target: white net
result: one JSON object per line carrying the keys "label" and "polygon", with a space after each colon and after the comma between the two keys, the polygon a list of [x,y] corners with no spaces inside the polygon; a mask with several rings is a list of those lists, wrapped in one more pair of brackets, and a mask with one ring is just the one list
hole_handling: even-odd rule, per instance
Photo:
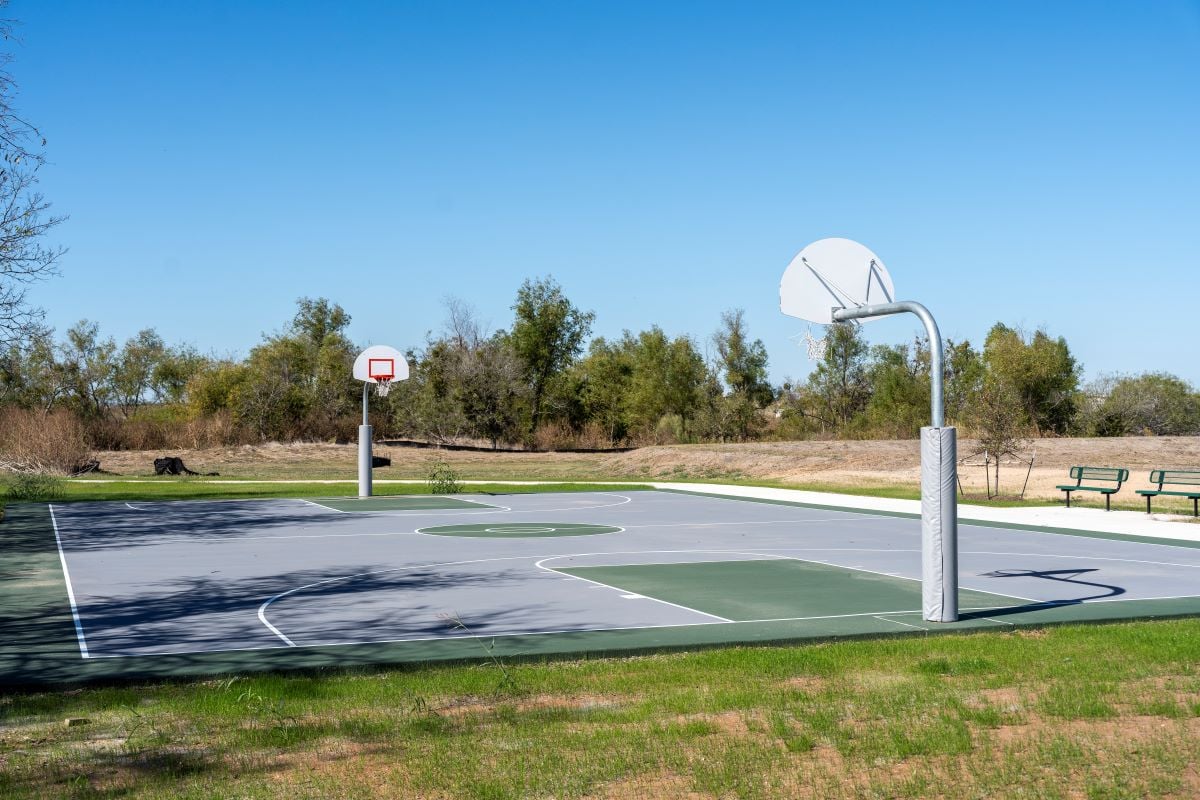
{"label": "white net", "polygon": [[814,337],[811,327],[805,331],[803,342],[806,349],[808,358],[813,361],[822,361],[826,353],[828,344],[826,336]]}
{"label": "white net", "polygon": [[375,385],[375,391],[378,397],[387,397],[392,383],[392,379],[378,379]]}

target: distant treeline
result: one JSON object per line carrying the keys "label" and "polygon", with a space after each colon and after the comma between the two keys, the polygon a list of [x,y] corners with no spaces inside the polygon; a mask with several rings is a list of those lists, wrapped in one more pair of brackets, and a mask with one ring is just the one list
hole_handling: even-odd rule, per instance
{"label": "distant treeline", "polygon": [[[552,279],[528,280],[518,290],[509,327],[486,333],[468,305],[448,300],[446,327],[409,353],[413,375],[384,398],[371,397],[372,419],[379,435],[545,449],[687,442],[828,437],[912,438],[929,417],[929,342],[869,346],[857,326],[830,326],[825,357],[805,379],[770,385],[766,346],[751,336],[741,310],[726,311],[708,340],[668,335],[657,326],[611,339],[590,337],[594,315],[575,306]],[[13,453],[15,432],[59,426],[95,449],[194,447],[276,440],[349,440],[359,421],[361,386],[349,373],[359,346],[346,337],[350,314],[328,299],[303,299],[283,331],[266,337],[241,360],[208,357],[189,346],[169,346],[155,330],[143,331],[122,345],[102,336],[97,324],[83,320],[59,336],[40,330],[0,357],[0,410],[5,416],[0,448]],[[1028,334],[997,322],[978,349],[968,341],[945,341],[947,422],[986,436],[1200,434],[1200,396],[1184,381],[1166,373],[1104,377],[1087,386],[1065,340],[1040,330]]]}

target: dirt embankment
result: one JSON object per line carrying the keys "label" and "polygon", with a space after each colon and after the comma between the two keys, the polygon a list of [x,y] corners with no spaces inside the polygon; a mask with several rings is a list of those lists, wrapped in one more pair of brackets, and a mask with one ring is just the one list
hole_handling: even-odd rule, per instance
{"label": "dirt embankment", "polygon": [[[618,453],[461,452],[378,446],[375,453],[390,457],[394,466],[376,471],[379,478],[425,478],[433,461],[442,457],[468,479],[593,480],[722,480],[777,481],[790,484],[859,487],[914,485],[919,481],[919,447],[916,440],[895,441],[821,441],[659,446]],[[1033,441],[1030,453],[1036,458],[1028,489],[1032,497],[1058,497],[1054,484],[1065,482],[1067,469],[1074,464],[1128,467],[1132,471],[1131,488],[1144,487],[1149,469],[1164,467],[1200,469],[1200,437],[1057,438]],[[354,478],[356,466],[356,446],[315,443],[270,444],[173,452],[198,471],[217,471],[229,477],[290,478]],[[123,451],[97,454],[106,470],[128,475],[151,474],[153,458],[164,453]],[[1025,466],[1006,462],[1001,466],[1001,488],[1005,494],[1018,492],[1025,478]],[[983,466],[963,466],[960,471],[966,491],[984,491]],[[959,455],[966,456],[978,448],[975,440],[959,441]]]}

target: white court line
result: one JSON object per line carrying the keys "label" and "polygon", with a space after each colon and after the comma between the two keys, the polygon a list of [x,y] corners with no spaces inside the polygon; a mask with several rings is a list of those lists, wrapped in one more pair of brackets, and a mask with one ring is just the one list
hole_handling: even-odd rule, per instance
{"label": "white court line", "polygon": [[[645,598],[655,602],[712,618],[722,622],[731,623],[736,621],[727,618],[651,596]],[[614,590],[626,594],[629,590],[620,587],[579,576],[572,576],[592,584]],[[536,567],[556,575],[562,575],[566,574],[552,568],[543,566],[543,562],[558,557],[550,556],[534,563]]]}
{"label": "white court line", "polygon": [[[921,582],[922,578],[916,578],[859,567],[851,567],[839,564],[813,559],[805,559],[794,556],[781,556],[779,557],[793,560],[824,565],[841,569],[855,570],[878,575],[912,581]],[[999,597],[1005,597],[1037,603],[1043,603],[1048,601],[1025,597],[1013,594],[1003,594],[985,589],[977,589],[960,583],[958,588]],[[918,552],[912,551],[879,550],[876,552]],[[825,551],[830,550],[826,547]]]}
{"label": "white court line", "polygon": [[1104,557],[1087,555],[1049,554],[988,551],[961,551],[960,556],[964,554],[979,555],[991,555],[1048,558],[1064,558],[1089,561],[1108,561],[1122,563],[1130,563],[1151,565],[1180,567],[1196,569],[1200,568],[1200,563],[1187,563],[1165,562],[1124,558]]}
{"label": "white court line", "polygon": [[258,609],[258,617],[261,622],[286,643],[294,648],[296,645],[267,620],[265,613],[268,607],[276,601],[292,594],[317,586],[340,581],[350,580],[364,576],[407,571],[440,567],[513,560],[528,560],[537,556],[514,556],[508,557],[469,560],[418,565],[408,565],[401,567],[370,571],[326,579],[294,588],[277,594],[263,602]]}
{"label": "white court line", "polygon": [[683,527],[703,528],[728,526],[771,525],[787,524],[792,525],[801,524],[805,525],[831,523],[871,521],[888,518],[869,516],[862,519],[849,517],[822,519],[793,519],[758,521],[718,522],[691,522],[636,525],[626,526],[630,529],[641,529]]}
{"label": "white court line", "polygon": [[61,565],[63,572],[70,606],[82,658],[86,659],[90,658],[80,618],[77,607],[71,579],[60,537],[55,514],[52,504],[48,504]]}
{"label": "white court line", "polygon": [[929,629],[924,627],[896,620],[889,619],[883,616],[873,615],[873,618],[886,622],[890,622],[898,625],[923,631],[928,631]]}
{"label": "white court line", "polygon": [[[572,628],[538,631],[523,631],[480,634],[493,639],[516,637],[526,637],[563,634],[616,632],[672,628],[679,628],[766,622],[810,621],[862,616],[880,616],[906,614],[920,614],[920,610],[902,610],[904,611],[870,612],[862,614],[833,615],[738,621],[729,623],[713,622],[672,623],[656,625],[624,626],[601,628]],[[470,640],[467,635],[443,635],[420,637],[359,640],[343,642],[289,645],[293,647],[314,648],[347,647],[374,644],[388,644],[435,641]],[[247,647],[197,650],[175,650],[99,655],[92,655],[93,659],[168,655],[243,652],[287,649],[276,645]],[[962,609],[966,611],[993,610],[989,607]],[[994,609],[1010,608],[1012,606],[1002,606]]]}

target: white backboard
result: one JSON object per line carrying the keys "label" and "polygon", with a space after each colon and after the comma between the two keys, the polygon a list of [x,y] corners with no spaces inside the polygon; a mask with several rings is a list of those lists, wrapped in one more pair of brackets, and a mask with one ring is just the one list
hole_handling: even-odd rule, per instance
{"label": "white backboard", "polygon": [[783,313],[819,324],[831,324],[833,309],[892,302],[895,296],[892,280],[884,264],[871,250],[856,242],[842,238],[825,238],[808,245],[793,259],[785,271],[780,286],[780,306]]}
{"label": "white backboard", "polygon": [[374,345],[366,349],[356,357],[353,368],[353,377],[361,381],[372,383],[378,382],[375,378],[371,377],[371,373],[378,370],[389,362],[394,369],[393,381],[401,381],[409,378],[409,366],[403,353],[389,346],[383,345]]}

